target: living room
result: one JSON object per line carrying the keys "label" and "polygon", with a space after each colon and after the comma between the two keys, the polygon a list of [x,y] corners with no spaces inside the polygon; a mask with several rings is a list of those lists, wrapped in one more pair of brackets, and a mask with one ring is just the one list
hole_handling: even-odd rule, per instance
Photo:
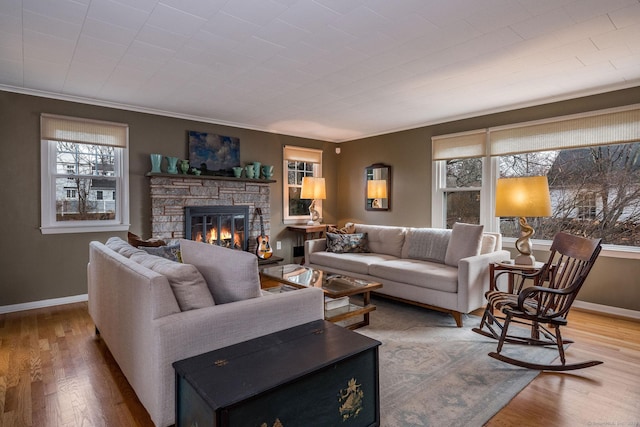
{"label": "living room", "polygon": [[[369,224],[427,227],[432,225],[432,181],[431,136],[440,135],[633,105],[640,103],[640,88],[635,80],[606,91],[593,88],[591,93],[554,98],[512,108],[506,106],[498,110],[376,135],[336,142],[319,138],[296,136],[201,120],[187,116],[153,113],[148,110],[24,88],[7,83],[0,88],[0,106],[3,168],[0,173],[6,183],[2,192],[3,208],[0,214],[4,227],[4,236],[0,311],[5,313],[86,300],[88,248],[92,240],[105,241],[114,234],[125,237],[127,232],[105,233],[42,234],[40,211],[41,186],[40,114],[44,113],[125,123],[129,125],[129,197],[130,231],[146,238],[151,237],[151,205],[148,173],[151,167],[149,154],[155,153],[182,158],[188,157],[187,132],[192,130],[236,137],[241,141],[241,165],[255,161],[273,165],[275,183],[270,185],[270,238],[283,244],[274,253],[291,263],[296,239],[283,221],[283,146],[296,146],[322,150],[327,197],[323,202],[323,222],[342,225],[350,221]],[[640,289],[636,278],[640,275],[637,252],[623,255],[604,251],[578,298],[590,308],[613,314],[637,315],[640,310]],[[364,167],[381,161],[393,167],[393,205],[391,210],[377,212],[364,209]],[[540,250],[535,253],[542,259],[545,251]]]}

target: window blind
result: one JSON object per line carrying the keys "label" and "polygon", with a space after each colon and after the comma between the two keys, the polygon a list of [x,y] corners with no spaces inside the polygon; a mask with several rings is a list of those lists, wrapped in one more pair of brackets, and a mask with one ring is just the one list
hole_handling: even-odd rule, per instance
{"label": "window blind", "polygon": [[640,141],[640,107],[634,106],[630,108],[601,111],[597,112],[504,126],[453,134],[432,137],[432,160],[447,160],[457,158],[480,157],[485,156],[488,143],[489,155],[498,156],[528,152],[559,150],[601,145],[620,144]]}
{"label": "window blind", "polygon": [[128,125],[124,124],[71,117],[46,114],[41,114],[41,139],[46,140],[100,145],[126,148],[127,144]]}
{"label": "window blind", "polygon": [[322,150],[312,149],[300,147],[292,146],[284,146],[284,159],[294,161],[314,163],[322,163]]}
{"label": "window blind", "polygon": [[473,131],[432,137],[432,160],[447,160],[464,158],[481,157],[485,155],[486,133],[486,129]]}
{"label": "window blind", "polygon": [[569,118],[497,128],[489,128],[490,152],[491,156],[498,156],[525,152],[544,151],[578,148],[589,146],[628,143],[640,140],[640,109],[631,109],[631,110],[602,113],[588,116]]}

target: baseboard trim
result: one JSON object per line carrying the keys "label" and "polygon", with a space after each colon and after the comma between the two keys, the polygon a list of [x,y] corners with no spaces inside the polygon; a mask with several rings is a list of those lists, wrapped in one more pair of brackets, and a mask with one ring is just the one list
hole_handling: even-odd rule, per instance
{"label": "baseboard trim", "polygon": [[573,304],[574,308],[579,310],[586,311],[613,317],[624,318],[635,320],[640,320],[640,311],[631,310],[622,308],[609,306],[593,303],[575,300]]}
{"label": "baseboard trim", "polygon": [[54,306],[80,302],[88,301],[88,294],[83,294],[74,296],[59,298],[37,301],[26,303],[2,306],[0,306],[0,314],[29,310],[34,309]]}

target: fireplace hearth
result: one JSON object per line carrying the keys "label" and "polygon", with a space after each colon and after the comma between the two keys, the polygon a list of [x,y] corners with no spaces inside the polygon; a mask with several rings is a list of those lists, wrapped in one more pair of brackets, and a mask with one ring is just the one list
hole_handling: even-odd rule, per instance
{"label": "fireplace hearth", "polygon": [[196,241],[209,243],[228,248],[240,250],[247,250],[248,244],[248,226],[249,206],[235,205],[237,206],[191,206],[185,207],[185,238]]}

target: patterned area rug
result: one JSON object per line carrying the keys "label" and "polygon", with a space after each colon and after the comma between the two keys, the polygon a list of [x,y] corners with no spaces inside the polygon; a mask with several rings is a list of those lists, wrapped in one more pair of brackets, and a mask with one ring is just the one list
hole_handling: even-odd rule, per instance
{"label": "patterned area rug", "polygon": [[[538,372],[516,367],[496,360],[487,356],[488,352],[495,351],[497,342],[472,332],[471,328],[479,325],[480,316],[463,316],[464,328],[458,328],[450,315],[374,297],[377,310],[371,313],[371,324],[355,331],[383,342],[379,350],[380,364],[380,383],[381,427],[429,426],[482,426],[531,381],[537,376]],[[557,358],[557,351],[552,349],[514,345],[508,345],[509,349],[502,352],[511,356],[548,363]]]}

